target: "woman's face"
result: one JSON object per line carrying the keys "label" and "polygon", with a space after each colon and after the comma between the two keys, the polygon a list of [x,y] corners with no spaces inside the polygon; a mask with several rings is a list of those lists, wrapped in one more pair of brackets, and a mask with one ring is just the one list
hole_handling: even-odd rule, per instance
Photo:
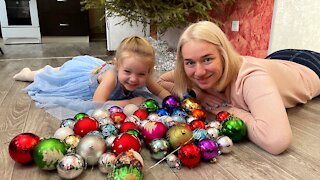
{"label": "woman's face", "polygon": [[199,86],[203,90],[209,90],[215,87],[222,75],[223,71],[223,64],[221,56],[217,47],[214,45],[205,41],[199,41],[191,40],[183,45],[181,51],[184,63],[183,62],[186,75],[191,81]]}
{"label": "woman's face", "polygon": [[136,56],[130,56],[126,58],[125,58],[120,66],[119,65],[118,72],[118,78],[120,82],[124,87],[127,91],[133,91],[142,86],[144,86],[149,75],[149,67],[145,64],[141,62],[144,62],[140,59],[138,59],[142,57]]}

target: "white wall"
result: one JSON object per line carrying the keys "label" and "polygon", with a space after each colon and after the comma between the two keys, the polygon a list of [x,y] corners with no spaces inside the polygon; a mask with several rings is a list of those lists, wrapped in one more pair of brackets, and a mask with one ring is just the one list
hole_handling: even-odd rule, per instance
{"label": "white wall", "polygon": [[271,29],[270,40],[268,52],[269,54],[277,50],[289,48],[301,49],[305,49],[312,50],[320,52],[320,0],[275,0],[272,24]]}

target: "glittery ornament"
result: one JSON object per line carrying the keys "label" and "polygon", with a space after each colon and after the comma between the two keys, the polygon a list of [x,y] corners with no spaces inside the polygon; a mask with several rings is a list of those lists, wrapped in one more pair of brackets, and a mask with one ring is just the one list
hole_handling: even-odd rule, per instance
{"label": "glittery ornament", "polygon": [[146,109],[148,113],[156,112],[159,108],[159,106],[158,102],[153,99],[149,99],[145,100],[142,104],[141,102],[140,108]]}
{"label": "glittery ornament", "polygon": [[197,146],[200,150],[202,159],[205,161],[215,162],[217,156],[220,155],[220,152],[218,144],[215,141],[211,139],[203,139],[197,143]]}
{"label": "glittery ornament", "polygon": [[105,140],[108,150],[109,148],[110,150],[114,141],[117,136],[113,135],[106,137]]}
{"label": "glittery ornament", "polygon": [[85,170],[86,166],[86,164],[84,160],[81,156],[77,154],[72,153],[66,155],[61,159],[58,162],[57,167],[57,171],[59,176],[64,179],[73,179],[77,177]]}
{"label": "glittery ornament", "polygon": [[166,161],[169,167],[172,168],[181,169],[181,164],[180,160],[176,155],[172,154],[171,154],[166,157]]}
{"label": "glittery ornament", "polygon": [[191,130],[186,127],[182,125],[178,125],[169,129],[167,133],[167,138],[172,148],[175,149],[191,140],[192,140],[192,135],[193,135]]}
{"label": "glittery ornament", "polygon": [[202,120],[198,119],[195,120],[190,123],[190,124],[193,129],[193,130],[198,128],[199,129],[205,129],[205,124]]}
{"label": "glittery ornament", "polygon": [[105,109],[101,108],[97,109],[96,109],[92,112],[91,117],[92,117],[99,121],[103,119],[108,118],[110,115],[109,111]]}
{"label": "glittery ornament", "polygon": [[221,152],[222,153],[227,154],[225,153],[230,153],[232,151],[233,147],[233,143],[231,139],[227,136],[221,136],[217,138],[217,142],[219,146],[219,148]]}
{"label": "glittery ornament", "polygon": [[114,139],[112,146],[112,151],[116,156],[123,152],[127,151],[131,149],[136,150],[134,151],[140,152],[141,148],[141,144],[140,140],[133,135],[126,133],[122,133]]}
{"label": "glittery ornament", "polygon": [[80,155],[80,156],[84,158],[88,165],[92,165],[92,166],[97,164],[100,156],[105,152],[106,152],[107,148],[105,141],[101,137],[94,135],[85,135],[80,141],[77,147],[76,148],[76,153]]}
{"label": "glittery ornament", "polygon": [[171,116],[162,116],[160,117],[159,117],[157,121],[163,123],[168,129],[178,124],[176,121],[171,118]]}
{"label": "glittery ornament", "polygon": [[156,139],[152,140],[149,144],[149,148],[151,153],[151,157],[156,160],[159,160],[165,157],[168,153],[170,146],[169,142],[163,138],[159,139]]}
{"label": "glittery ornament", "polygon": [[72,129],[68,127],[62,127],[58,129],[55,131],[55,132],[53,137],[58,139],[63,140],[68,136],[71,135],[75,134],[74,133],[73,129]]}
{"label": "glittery ornament", "polygon": [[166,109],[163,108],[159,108],[157,111],[157,113],[160,117],[163,116],[170,116],[170,112]]}
{"label": "glittery ornament", "polygon": [[222,134],[227,136],[234,142],[238,142],[245,138],[247,134],[247,127],[245,123],[239,118],[235,117],[231,117],[233,118],[228,118],[227,120],[223,121],[221,131]]}
{"label": "glittery ornament", "polygon": [[116,124],[120,124],[124,122],[126,118],[126,115],[122,112],[116,112],[114,113],[110,116],[114,123]]}
{"label": "glittery ornament", "polygon": [[199,104],[195,98],[187,98],[183,100],[181,104],[181,108],[183,108],[186,112],[190,112],[194,109],[201,109],[201,105]]}
{"label": "glittery ornament", "polygon": [[78,135],[71,135],[67,136],[64,140],[64,142],[68,148],[68,152],[74,152],[76,147],[77,147],[80,141],[81,137]]}
{"label": "glittery ornament", "polygon": [[134,104],[130,104],[126,105],[123,109],[123,111],[126,115],[127,116],[133,115],[134,112],[140,108],[136,105]]}
{"label": "glittery ornament", "polygon": [[84,113],[78,113],[74,116],[74,120],[77,121],[83,118],[84,117],[88,117],[88,114]]}
{"label": "glittery ornament", "polygon": [[198,119],[201,119],[199,120],[205,121],[206,119],[206,112],[202,109],[194,109],[191,111],[191,115]]}
{"label": "glittery ornament", "polygon": [[162,102],[162,108],[164,108],[168,110],[173,111],[174,109],[179,107],[181,103],[180,104],[180,100],[177,96],[171,95],[166,97],[165,97]]}
{"label": "glittery ornament", "polygon": [[141,120],[143,120],[147,119],[148,115],[149,115],[147,111],[148,110],[142,109],[141,108],[137,110],[132,114],[136,116]]}
{"label": "glittery ornament", "polygon": [[117,159],[114,153],[106,152],[107,153],[103,153],[100,157],[98,161],[98,167],[100,171],[101,172],[107,174],[112,173],[115,166],[116,161]]}
{"label": "glittery ornament", "polygon": [[86,135],[88,132],[96,130],[99,130],[99,125],[98,121],[90,117],[83,117],[75,123],[74,128],[74,134],[79,135],[82,137]]}
{"label": "glittery ornament", "polygon": [[120,133],[126,132],[127,130],[132,129],[138,130],[138,127],[135,123],[131,122],[125,122],[121,124],[119,129],[120,131]]}
{"label": "glittery ornament", "polygon": [[204,139],[210,138],[209,137],[209,135],[205,129],[197,129],[193,130],[193,140],[196,142],[198,142]]}
{"label": "glittery ornament", "polygon": [[201,155],[200,149],[194,144],[186,144],[182,146],[181,147],[178,151],[178,156],[180,160],[183,165],[188,167],[191,168],[196,166],[200,163]]}
{"label": "glittery ornament", "polygon": [[22,133],[18,135],[17,135],[10,141],[9,148],[9,154],[12,159],[16,162],[24,164],[29,163],[31,163],[33,160],[33,152],[36,146],[40,141],[40,138],[36,135],[32,133]]}
{"label": "glittery ornament", "polygon": [[115,136],[119,134],[119,131],[114,124],[108,124],[104,125],[100,127],[102,135],[105,137],[107,137],[111,135],[115,135]]}
{"label": "glittery ornament", "polygon": [[67,119],[62,120],[60,126],[61,127],[68,127],[72,129],[73,129],[75,123],[75,119],[71,118],[67,118]]}
{"label": "glittery ornament", "polygon": [[145,124],[141,130],[141,133],[146,144],[149,144],[153,139],[157,139],[165,137],[165,136],[167,132],[167,128],[163,123],[159,122],[150,121]]}
{"label": "glittery ornament", "polygon": [[102,138],[104,138],[104,136],[101,131],[95,130],[93,131],[91,131],[86,134],[89,135],[94,135],[98,136]]}
{"label": "glittery ornament", "polygon": [[220,131],[218,129],[214,128],[207,128],[206,130],[209,135],[211,139],[217,139],[219,137]]}
{"label": "glittery ornament", "polygon": [[67,152],[67,148],[65,144],[60,140],[55,138],[49,138],[45,139],[42,139],[37,145],[34,150],[33,156],[34,158],[35,163],[40,169],[47,170],[52,170],[56,169],[57,164],[60,159],[64,157],[64,156]]}
{"label": "glittery ornament", "polygon": [[113,105],[115,106],[111,106],[108,110],[110,114],[111,115],[117,112],[123,112],[123,109],[119,106]]}
{"label": "glittery ornament", "polygon": [[117,156],[115,166],[117,167],[125,165],[128,165],[139,168],[141,170],[142,170],[144,165],[143,163],[143,159],[139,153],[131,149],[131,150],[126,151],[121,153]]}
{"label": "glittery ornament", "polygon": [[220,123],[226,120],[230,115],[230,113],[226,111],[220,111],[220,112],[216,114],[216,121],[220,122]]}
{"label": "glittery ornament", "polygon": [[100,127],[107,124],[114,124],[113,120],[109,117],[101,119],[98,120],[99,126]]}
{"label": "glittery ornament", "polygon": [[188,113],[183,109],[179,107],[177,108],[175,108],[172,113],[171,115],[173,116],[176,115],[180,116],[186,118],[184,117],[188,116]]}
{"label": "glittery ornament", "polygon": [[147,118],[147,120],[152,121],[157,121],[159,117],[160,116],[156,113],[150,113]]}
{"label": "glittery ornament", "polygon": [[114,169],[113,173],[113,177],[110,179],[117,180],[141,180],[143,179],[143,175],[141,170],[137,167],[132,166],[128,165],[122,165],[124,166],[119,166]]}
{"label": "glittery ornament", "polygon": [[130,115],[128,116],[127,116],[124,122],[132,122],[136,124],[138,126],[142,125],[141,124],[141,120],[139,119],[140,118],[134,115]]}

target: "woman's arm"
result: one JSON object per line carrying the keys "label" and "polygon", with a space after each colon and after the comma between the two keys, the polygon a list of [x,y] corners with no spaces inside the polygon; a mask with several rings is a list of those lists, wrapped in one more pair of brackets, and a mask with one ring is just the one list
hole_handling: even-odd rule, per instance
{"label": "woman's arm", "polygon": [[174,70],[170,70],[172,71],[169,71],[161,75],[157,81],[157,83],[172,94],[176,94],[174,92]]}
{"label": "woman's arm", "polygon": [[155,95],[161,98],[162,99],[163,99],[168,96],[171,95],[169,91],[168,91],[163,87],[156,82],[156,81],[151,78],[149,78],[146,85],[150,92]]}

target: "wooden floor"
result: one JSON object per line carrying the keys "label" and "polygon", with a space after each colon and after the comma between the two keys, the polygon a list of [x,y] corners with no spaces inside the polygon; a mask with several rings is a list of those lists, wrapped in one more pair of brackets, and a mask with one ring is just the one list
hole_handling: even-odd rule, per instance
{"label": "wooden floor", "polygon": [[[278,156],[271,155],[260,149],[250,142],[246,142],[234,145],[233,152],[227,155],[222,155],[218,157],[218,161],[214,164],[202,162],[198,167],[191,169],[184,167],[180,170],[170,169],[165,162],[148,171],[144,171],[144,179],[149,180],[172,180],[179,179],[183,180],[222,179],[242,179],[246,180],[251,179],[304,179],[302,180],[320,179],[320,96],[306,104],[288,110],[289,117],[292,127],[294,137],[292,146],[284,153]],[[21,92],[22,88],[26,87],[29,83],[21,82],[15,82],[11,77],[24,67],[27,66],[33,69],[37,69],[46,65],[59,66],[72,56],[81,54],[102,55],[106,53],[103,44],[87,45],[82,46],[78,45],[21,45],[1,46],[6,54],[0,57],[0,158],[0,169],[1,179],[20,179],[36,180],[49,179],[60,179],[56,171],[45,171],[41,170],[34,165],[24,166],[16,163],[9,157],[8,150],[8,145],[12,138],[18,134],[24,132],[31,132],[41,137],[48,137],[52,136],[59,126],[60,122],[41,109],[36,108],[34,102],[25,94]],[[106,176],[101,173],[96,167],[89,167],[78,179],[106,179]],[[151,159],[148,150],[144,148],[141,153],[144,159],[145,169],[157,163]]]}

